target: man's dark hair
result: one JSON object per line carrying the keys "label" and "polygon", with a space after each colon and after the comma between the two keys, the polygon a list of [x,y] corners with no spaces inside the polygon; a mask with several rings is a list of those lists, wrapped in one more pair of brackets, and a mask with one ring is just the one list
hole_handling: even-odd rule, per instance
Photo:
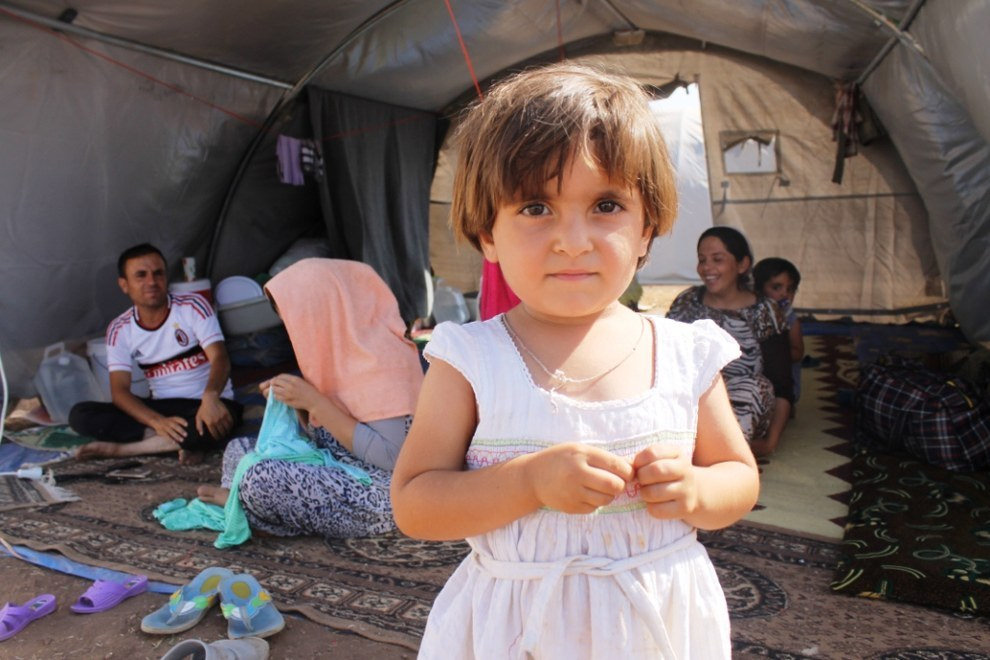
{"label": "man's dark hair", "polygon": [[777,257],[770,257],[764,259],[757,263],[754,269],[755,286],[757,293],[761,292],[764,285],[768,280],[782,273],[787,273],[793,282],[795,290],[798,288],[801,278],[799,271],[791,262],[783,258]]}
{"label": "man's dark hair", "polygon": [[157,248],[149,243],[143,243],[128,248],[121,253],[118,259],[117,265],[119,277],[126,277],[125,269],[126,264],[129,260],[151,254],[156,254],[161,257],[167,268],[167,261],[161,251]]}

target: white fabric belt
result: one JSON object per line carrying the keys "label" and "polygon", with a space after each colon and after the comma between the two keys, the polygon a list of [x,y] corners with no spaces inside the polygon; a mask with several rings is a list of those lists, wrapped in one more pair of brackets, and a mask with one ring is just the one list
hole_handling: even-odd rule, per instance
{"label": "white fabric belt", "polygon": [[541,628],[551,596],[559,589],[562,576],[582,574],[594,577],[613,577],[635,608],[649,626],[653,639],[663,651],[663,657],[673,660],[676,656],[660,616],[642,584],[634,579],[629,573],[632,569],[658,560],[668,555],[696,544],[696,531],[692,530],[689,534],[661,548],[622,559],[577,555],[550,562],[523,562],[498,560],[488,555],[473,551],[472,556],[475,563],[493,578],[508,580],[540,580],[541,582],[533,601],[532,610],[526,614],[521,648],[527,657],[533,657],[541,634]]}

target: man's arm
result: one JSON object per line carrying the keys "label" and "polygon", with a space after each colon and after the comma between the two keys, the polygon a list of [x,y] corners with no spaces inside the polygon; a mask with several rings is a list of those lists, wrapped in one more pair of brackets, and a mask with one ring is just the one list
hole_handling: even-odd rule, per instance
{"label": "man's arm", "polygon": [[166,417],[150,408],[130,391],[131,379],[131,371],[110,371],[111,400],[115,406],[142,424],[152,429],[157,434],[179,443],[186,437],[186,420],[180,417]]}
{"label": "man's arm", "polygon": [[233,429],[233,419],[229,411],[220,399],[230,374],[230,363],[223,341],[217,341],[203,348],[210,363],[210,370],[207,382],[202,397],[201,404],[195,419],[196,427],[200,434],[204,434],[204,427],[216,439],[221,439]]}

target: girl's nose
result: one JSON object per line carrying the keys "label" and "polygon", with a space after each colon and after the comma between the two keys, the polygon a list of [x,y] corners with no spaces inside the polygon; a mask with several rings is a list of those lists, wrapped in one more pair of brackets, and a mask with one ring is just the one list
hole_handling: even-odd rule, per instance
{"label": "girl's nose", "polygon": [[586,218],[581,213],[561,214],[558,224],[558,229],[556,239],[556,249],[561,252],[573,256],[585,253],[592,249],[591,233]]}

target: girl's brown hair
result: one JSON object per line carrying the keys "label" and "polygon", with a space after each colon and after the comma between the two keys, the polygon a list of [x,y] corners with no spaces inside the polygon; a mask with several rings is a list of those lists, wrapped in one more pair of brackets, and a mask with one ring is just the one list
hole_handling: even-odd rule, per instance
{"label": "girl's brown hair", "polygon": [[644,226],[652,228],[652,237],[668,232],[674,221],[677,199],[674,175],[659,127],[648,105],[650,99],[643,89],[629,78],[582,65],[563,63],[517,73],[491,88],[485,98],[470,107],[459,124],[455,137],[459,148],[450,219],[456,235],[480,250],[479,237],[490,235],[499,206],[509,200],[541,197],[546,183],[555,178],[559,186],[565,168],[574,157],[588,157],[614,180],[639,190],[644,206]]}

